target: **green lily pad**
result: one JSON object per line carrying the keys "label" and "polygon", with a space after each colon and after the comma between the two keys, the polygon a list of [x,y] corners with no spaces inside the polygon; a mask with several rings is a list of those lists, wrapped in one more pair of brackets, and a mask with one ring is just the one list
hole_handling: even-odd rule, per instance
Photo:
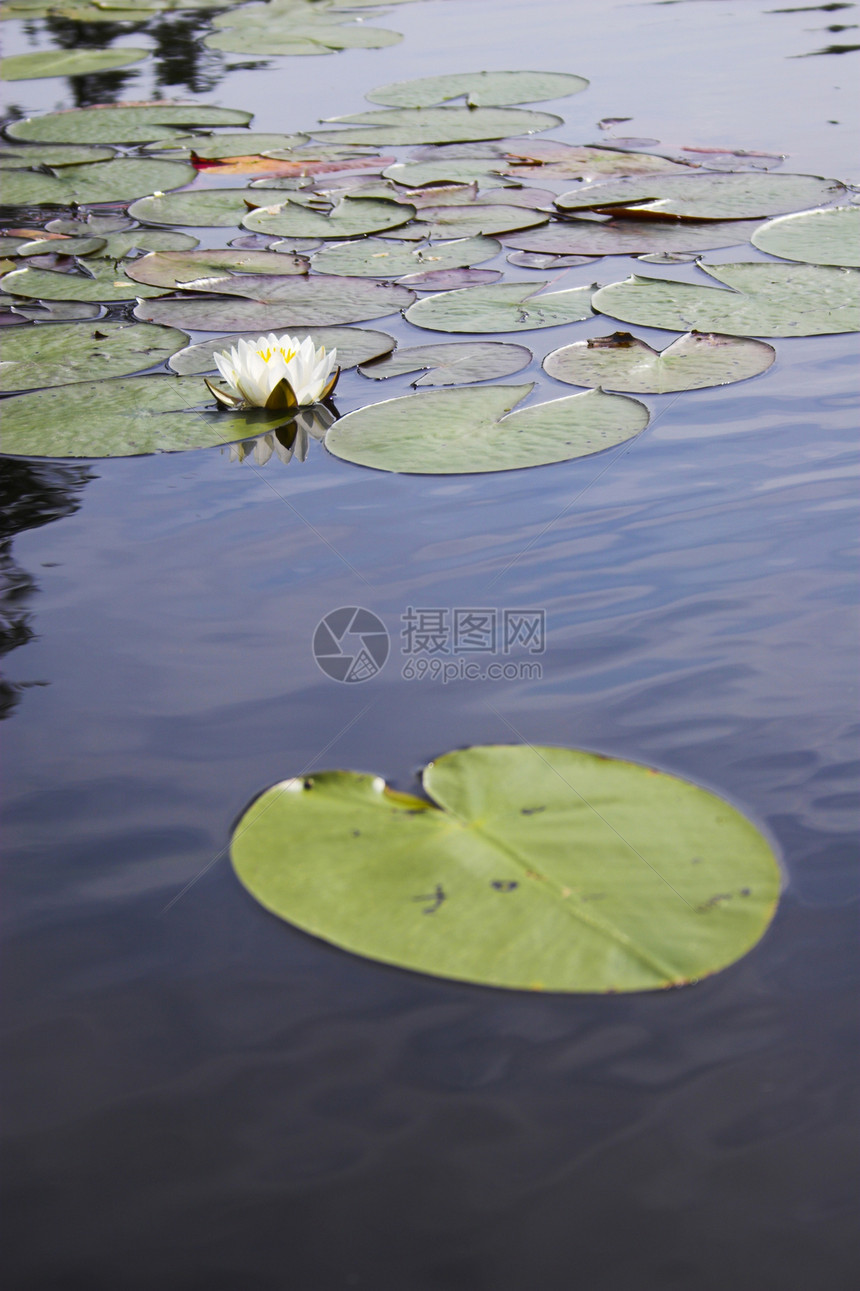
{"label": "green lily pad", "polygon": [[860,266],[860,208],[853,206],[813,210],[782,216],[760,227],[751,239],[754,245],[767,253],[784,259],[821,265]]}
{"label": "green lily pad", "polygon": [[46,232],[65,234],[74,236],[85,235],[106,236],[118,231],[126,230],[134,227],[134,222],[123,213],[115,212],[90,212],[79,218],[61,218],[49,220],[45,226]]}
{"label": "green lily pad", "polygon": [[57,204],[62,205],[128,201],[152,190],[178,188],[191,182],[197,176],[194,168],[181,162],[132,159],[116,159],[110,161],[63,167],[59,175],[42,174],[34,171],[17,170],[5,172],[3,188],[3,203],[9,205]]}
{"label": "green lily pad", "polygon": [[460,183],[471,183],[492,176],[496,182],[501,183],[501,171],[505,169],[507,163],[500,158],[474,159],[468,158],[394,163],[382,171],[383,177],[409,189],[437,185]]}
{"label": "green lily pad", "polygon": [[499,342],[452,342],[406,348],[370,364],[363,364],[360,368],[361,375],[375,379],[383,379],[419,371],[425,372],[412,383],[414,387],[459,385],[505,377],[523,369],[531,362],[532,354],[526,347]]}
{"label": "green lily pad", "polygon": [[647,408],[637,400],[593,390],[511,412],[534,388],[534,383],[517,386],[498,385],[439,390],[405,396],[359,409],[336,422],[326,436],[326,447],[337,457],[368,467],[402,473],[433,474],[479,473],[515,469],[565,461],[598,452],[634,437],[646,427],[649,417]]}
{"label": "green lily pad", "polygon": [[254,189],[248,188],[206,189],[170,193],[162,192],[141,198],[129,207],[129,214],[134,218],[150,224],[165,225],[184,225],[196,227],[237,227],[250,208],[282,201],[283,193],[270,189]]}
{"label": "green lily pad", "polygon": [[540,270],[555,269],[559,270],[594,262],[599,257],[574,255],[561,255],[520,251],[515,251],[505,257],[508,262],[519,267]]}
{"label": "green lily pad", "polygon": [[308,142],[309,136],[305,134],[258,133],[248,131],[218,135],[192,134],[179,135],[147,145],[146,151],[164,150],[170,152],[178,151],[187,156],[194,155],[203,160],[218,160],[235,157],[260,155],[273,149],[290,150]]}
{"label": "green lily pad", "polygon": [[754,221],[721,221],[689,223],[618,219],[603,223],[582,219],[561,221],[531,232],[505,237],[505,245],[516,249],[547,254],[599,256],[624,254],[628,255],[659,251],[697,251],[747,243],[751,234],[758,226]]}
{"label": "green lily pad", "polygon": [[354,237],[396,228],[407,223],[415,213],[415,208],[410,205],[384,200],[344,197],[327,209],[312,209],[303,195],[297,194],[277,204],[266,205],[246,214],[242,220],[242,225],[251,231],[284,237],[317,237],[329,240]]}
{"label": "green lily pad", "polygon": [[604,176],[625,176],[679,173],[690,174],[690,168],[656,154],[573,145],[553,139],[504,140],[506,158],[504,169],[507,174],[520,178],[592,180]]}
{"label": "green lily pad", "polygon": [[482,269],[471,267],[459,267],[446,270],[434,270],[404,275],[396,279],[397,283],[405,287],[424,292],[436,292],[473,286],[490,284],[500,281],[503,276],[502,271]]}
{"label": "green lily pad", "polygon": [[384,147],[416,144],[460,142],[500,139],[511,135],[535,133],[553,128],[563,123],[561,118],[550,114],[514,108],[443,108],[387,109],[336,118],[332,121],[351,128],[333,131],[314,130],[314,139],[340,145],[348,143]]}
{"label": "green lily pad", "polygon": [[500,251],[500,243],[490,238],[478,236],[433,244],[415,249],[385,240],[373,239],[323,249],[312,258],[312,268],[318,273],[387,278],[396,278],[430,269],[445,269],[462,266],[470,266],[493,257]]}
{"label": "green lily pad", "polygon": [[137,49],[129,47],[96,49],[80,47],[76,49],[53,49],[7,57],[0,60],[0,79],[7,81],[85,75],[103,72],[131,65],[148,57],[151,51],[147,49]]}
{"label": "green lily pad", "polygon": [[846,189],[837,181],[808,175],[776,174],[758,172],[734,173],[698,173],[682,175],[669,175],[655,179],[628,179],[576,189],[559,197],[556,204],[562,210],[611,208],[618,209],[634,208],[636,216],[713,220],[760,218],[820,205],[846,195]]}
{"label": "green lily pad", "polygon": [[137,252],[162,251],[182,251],[194,249],[198,244],[198,239],[188,234],[170,230],[134,228],[113,233],[107,236],[105,247],[97,253],[100,258],[105,258],[117,262]]}
{"label": "green lily pad", "polygon": [[[375,49],[387,47],[400,42],[403,38],[401,34],[388,29],[372,27],[362,23],[339,25],[315,21],[311,23],[281,24],[271,23],[268,28],[238,26],[228,31],[216,32],[205,37],[203,42],[207,47],[222,51],[270,56],[279,55],[318,55],[346,49]],[[239,22],[243,10],[237,9],[232,21]]]}
{"label": "green lily pad", "polygon": [[683,335],[660,352],[627,332],[617,332],[609,336],[592,338],[555,350],[544,359],[543,368],[549,375],[568,384],[628,392],[657,394],[734,383],[758,375],[771,366],[776,355],[772,346],[750,338],[693,332]]}
{"label": "green lily pad", "polygon": [[356,954],[434,976],[510,989],[594,993],[643,991],[693,983],[739,960],[764,936],[779,899],[780,873],[768,840],[728,802],[691,783],[647,767],[574,749],[540,746],[481,746],[446,754],[425,768],[422,779],[429,801],[389,790],[381,777],[345,771],[317,772],[270,787],[241,816],[231,839],[232,862],[240,882],[263,907],[309,933]]}
{"label": "green lily pad", "polygon": [[43,143],[122,143],[126,144],[151,142],[176,132],[170,127],[241,126],[251,121],[252,113],[197,104],[171,104],[159,103],[139,106],[109,106],[74,109],[11,122],[6,131],[11,138]]}
{"label": "green lily pad", "polygon": [[[414,300],[414,293],[400,286],[361,279],[320,276],[279,280],[276,289],[269,287],[269,296],[235,300],[185,297],[142,302],[134,310],[136,318],[192,331],[235,332],[254,331],[257,335],[274,331],[294,332],[302,328],[330,326],[382,317],[396,311]],[[267,290],[266,279],[259,278],[253,289],[260,293]],[[140,294],[147,290],[153,295],[158,294],[156,289],[141,288]],[[231,284],[225,283],[221,289],[226,295]],[[242,285],[249,294],[251,287]]]}
{"label": "green lily pad", "polygon": [[546,281],[499,283],[483,287],[465,288],[420,299],[406,311],[406,319],[418,326],[435,331],[481,333],[532,330],[582,320],[591,316],[592,310],[590,301],[593,285],[538,295],[539,290],[547,285]]}
{"label": "green lily pad", "polygon": [[592,299],[593,309],[624,322],[680,331],[694,330],[744,336],[803,336],[860,331],[860,272],[853,269],[812,265],[790,265],[771,262],[754,262],[700,266],[703,271],[725,287],[717,289],[696,284],[635,276],[599,289]]}
{"label": "green lily pad", "polygon": [[92,236],[88,237],[77,237],[36,239],[22,244],[15,254],[19,256],[29,257],[53,254],[68,256],[86,256],[104,249],[106,242],[105,238]]}
{"label": "green lily pad", "polygon": [[87,267],[87,273],[63,273],[41,268],[25,267],[6,275],[0,282],[2,289],[16,295],[38,299],[84,301],[107,303],[163,294],[163,289],[140,286],[129,279],[120,268],[106,261],[94,260]]}
{"label": "green lily pad", "polygon": [[[337,349],[337,365],[343,371],[388,353],[395,347],[394,338],[380,331],[350,327],[332,327],[328,328],[304,328],[301,332],[301,339],[310,334],[315,347],[324,346],[327,351]],[[257,331],[223,336],[190,346],[174,354],[168,362],[171,369],[180,374],[207,374],[216,370],[213,354],[230,349],[240,340],[254,341],[261,333]]]}
{"label": "green lily pad", "polygon": [[100,317],[104,310],[100,304],[77,301],[32,301],[16,297],[16,302],[12,307],[13,312],[25,319],[43,322],[63,322],[83,319],[90,320]]}
{"label": "green lily pad", "polygon": [[590,83],[585,79],[572,74],[547,72],[514,71],[463,73],[427,77],[385,85],[368,92],[365,96],[370,102],[404,108],[422,108],[442,104],[454,99],[463,98],[472,106],[503,106],[537,102],[571,96],[585,90]]}
{"label": "green lily pad", "polygon": [[308,262],[306,258],[289,254],[228,248],[191,251],[153,252],[127,266],[126,272],[134,281],[171,289],[189,287],[199,290],[213,290],[205,280],[233,275],[271,275],[286,276],[307,274]]}
{"label": "green lily pad", "polygon": [[93,326],[60,323],[25,329],[4,341],[0,369],[0,388],[4,391],[33,389],[125,375],[158,365],[188,342],[188,337],[180,331],[144,324],[134,324],[106,321]]}
{"label": "green lily pad", "polygon": [[62,145],[36,145],[14,146],[0,140],[0,165],[15,167],[46,166],[57,167],[110,160],[115,154],[115,150],[111,147],[88,144],[76,146]]}
{"label": "green lily pad", "polygon": [[[416,236],[432,239],[448,237],[461,238],[477,236],[496,236],[545,224],[549,218],[547,214],[515,205],[495,204],[484,205],[472,202],[468,204],[458,204],[450,206],[432,206],[423,208],[413,223],[408,226],[403,235]],[[398,230],[391,235],[396,238],[401,235]]]}
{"label": "green lily pad", "polygon": [[153,375],[86,382],[14,396],[4,401],[2,450],[5,454],[46,457],[113,457],[201,448],[234,441],[272,429],[290,418],[256,409],[232,412],[218,411],[201,378]]}

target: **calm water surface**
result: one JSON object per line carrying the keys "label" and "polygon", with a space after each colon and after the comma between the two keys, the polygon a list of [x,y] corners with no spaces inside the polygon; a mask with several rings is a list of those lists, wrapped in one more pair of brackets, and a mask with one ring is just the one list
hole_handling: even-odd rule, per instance
{"label": "calm water surface", "polygon": [[[855,611],[856,337],[779,340],[774,368],[741,386],[650,399],[652,425],[636,442],[577,463],[478,477],[396,477],[348,466],[313,443],[306,463],[237,463],[222,449],[85,464],[15,462],[8,475],[14,566],[5,767],[6,1216],[15,1291],[352,1291],[726,1291],[842,1291],[857,1284],[851,1232],[856,1193],[856,736]],[[495,992],[407,974],[340,953],[270,917],[236,884],[224,852],[233,819],[262,786],[316,766],[374,770],[404,789],[432,756],[464,744],[516,741],[571,744],[657,765],[715,788],[773,833],[783,857],[787,889],[772,930],[742,963],[688,990],[626,997],[545,997]],[[276,59],[252,72],[179,61],[161,88],[256,111],[256,129],[291,130],[361,107],[364,91],[391,80],[458,69],[542,67],[590,76],[590,91],[558,105],[569,142],[597,142],[599,118],[632,116],[624,131],[679,146],[731,146],[790,153],[785,169],[857,179],[848,98],[854,57],[812,53],[849,37],[826,28],[860,21],[860,7],[778,13],[763,0],[623,5],[546,0],[526,6],[440,0],[395,8],[382,22],[406,34],[402,46],[317,59]],[[454,683],[402,681],[397,636],[405,607],[545,607],[549,619],[542,681]],[[329,609],[354,603],[376,611],[396,641],[387,669],[364,686],[338,686],[318,672],[309,648],[314,626]],[[25,110],[74,103],[66,81],[12,83],[7,98]],[[338,388],[340,412],[409,390],[407,378],[374,387],[353,372]],[[536,354],[614,327],[598,320],[520,337]],[[635,266],[623,257],[571,270],[560,285],[621,279]],[[8,54],[41,46],[43,28],[4,23]],[[151,63],[130,70],[121,98],[149,97]],[[568,393],[534,366],[513,381],[537,380],[545,398]],[[369,324],[420,341],[397,319]],[[696,279],[690,265],[646,269]]]}

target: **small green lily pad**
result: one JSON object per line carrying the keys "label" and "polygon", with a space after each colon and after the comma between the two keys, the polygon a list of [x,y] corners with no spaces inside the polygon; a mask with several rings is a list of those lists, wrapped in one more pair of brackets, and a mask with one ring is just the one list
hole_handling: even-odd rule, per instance
{"label": "small green lily pad", "polygon": [[218,135],[194,134],[179,135],[147,145],[146,151],[155,151],[161,148],[170,152],[178,151],[187,156],[193,155],[204,160],[219,160],[236,157],[260,155],[274,149],[291,150],[309,141],[309,136],[305,134],[282,134],[245,131]]}
{"label": "small green lily pad", "polygon": [[534,388],[534,383],[517,386],[498,385],[437,390],[401,397],[360,409],[337,421],[326,436],[326,446],[334,455],[363,466],[401,473],[434,474],[478,473],[516,469],[565,461],[598,452],[630,439],[645,428],[650,414],[640,401],[592,390],[512,412]]}
{"label": "small green lily pad", "polygon": [[526,347],[502,342],[449,342],[399,349],[391,355],[371,363],[364,363],[359,370],[363,376],[375,379],[382,379],[415,372],[425,372],[412,383],[414,387],[459,385],[505,377],[523,369],[531,362],[532,354]]}
{"label": "small green lily pad", "polygon": [[782,216],[763,225],[752,236],[753,245],[769,254],[785,259],[822,265],[860,266],[860,207],[843,206],[801,212]]}
{"label": "small green lily pad", "polygon": [[751,234],[759,225],[753,221],[718,221],[697,223],[663,222],[629,219],[617,219],[602,223],[582,219],[556,222],[546,227],[525,233],[518,233],[504,238],[505,246],[521,250],[546,254],[599,256],[640,254],[656,251],[697,251],[748,243]]}
{"label": "small green lily pad", "polygon": [[807,207],[816,207],[845,195],[846,189],[837,181],[808,175],[776,174],[757,172],[733,173],[698,172],[684,175],[669,175],[656,178],[632,178],[576,189],[559,197],[556,203],[560,210],[609,208],[634,210],[638,216],[690,219],[723,220],[761,218]]}
{"label": "small green lily pad", "polygon": [[242,814],[231,839],[232,864],[241,883],[267,910],[311,934],[369,959],[444,978],[509,989],[593,993],[642,991],[689,984],[737,962],[762,938],[773,916],[781,890],[779,868],[768,840],[729,803],[697,785],[651,768],[574,749],[526,745],[473,747],[447,754],[429,765],[422,776],[426,799],[392,791],[379,776],[343,771],[316,772],[269,787]]}
{"label": "small green lily pad", "polygon": [[406,311],[406,319],[418,326],[436,331],[489,333],[532,330],[582,320],[591,316],[591,297],[593,285],[537,295],[547,282],[503,282],[483,287],[466,288],[430,296],[419,300]]}
{"label": "small green lily pad", "polygon": [[10,81],[56,77],[78,76],[104,72],[134,64],[149,56],[151,50],[126,47],[100,49],[79,47],[75,49],[52,49],[7,57],[0,60],[0,79]]}
{"label": "small green lily pad", "polygon": [[184,225],[196,227],[238,227],[250,208],[282,201],[284,195],[277,190],[249,188],[205,189],[177,192],[158,192],[134,202],[129,208],[129,215],[146,223],[160,225]]}
{"label": "small green lily pad", "polygon": [[592,299],[593,309],[624,322],[680,331],[694,330],[732,335],[787,337],[860,331],[860,270],[816,265],[791,265],[772,262],[751,262],[700,266],[703,271],[721,284],[721,288],[634,275],[628,279],[599,289]]}
{"label": "small green lily pad", "polygon": [[[217,32],[205,37],[203,43],[209,48],[224,51],[265,56],[284,55],[321,55],[344,49],[375,49],[387,47],[400,42],[403,35],[392,30],[368,26],[362,23],[337,25],[314,20],[303,22],[290,22],[285,26],[249,27],[236,26],[232,30]],[[242,10],[237,9],[232,22],[240,23]]]}
{"label": "small green lily pad", "polygon": [[[331,327],[327,328],[302,328],[301,339],[309,335],[316,347],[324,346],[327,351],[337,349],[337,366],[343,371],[389,353],[395,346],[394,338],[380,331],[350,327]],[[169,360],[170,369],[180,374],[202,374],[216,371],[213,354],[233,348],[239,340],[254,341],[260,334],[259,330],[220,337],[189,346],[175,354]]]}
{"label": "small green lily pad", "polygon": [[22,119],[11,123],[5,132],[13,139],[45,143],[93,143],[98,144],[121,143],[126,144],[151,142],[176,132],[172,127],[213,126],[243,126],[251,120],[252,113],[191,103],[185,104],[155,103],[135,106],[108,106],[75,109]]}
{"label": "small green lily pad", "polygon": [[368,92],[365,96],[370,102],[404,108],[423,108],[442,104],[462,97],[472,106],[504,106],[537,102],[571,96],[587,89],[589,83],[585,78],[567,73],[515,71],[503,72],[489,71],[426,77],[385,85]]}
{"label": "small green lily pad", "polygon": [[[320,238],[328,240],[355,237],[392,229],[409,222],[416,212],[413,206],[386,200],[344,197],[328,207],[321,203],[323,209],[312,209],[313,198],[307,199],[303,195],[297,194],[274,204],[269,204],[248,213],[242,218],[242,226],[252,231],[275,236]],[[315,201],[320,204],[318,194]]]}
{"label": "small green lily pad", "polygon": [[213,278],[220,280],[229,275],[270,275],[285,276],[306,275],[308,271],[308,259],[292,254],[227,248],[202,250],[153,252],[127,266],[126,272],[134,281],[164,288],[189,288],[206,291],[213,290],[205,280]]}
{"label": "small green lily pad", "polygon": [[3,391],[24,390],[120,376],[156,366],[187,343],[188,337],[181,331],[149,325],[106,321],[90,326],[74,323],[59,323],[26,329],[4,340],[0,365],[0,387]]}
{"label": "small green lily pad", "polygon": [[655,350],[645,342],[625,332],[616,332],[610,336],[591,338],[555,350],[544,359],[543,368],[549,375],[568,384],[627,392],[656,394],[729,384],[758,375],[771,366],[776,355],[772,346],[750,338],[692,332],[680,337],[662,351]]}
{"label": "small green lily pad", "polygon": [[[497,204],[482,204],[471,202],[467,204],[423,207],[418,214],[415,220],[402,231],[403,236],[435,239],[448,237],[461,238],[476,236],[497,236],[546,224],[549,218],[548,214],[515,205]],[[402,234],[397,229],[391,235],[396,238]]]}
{"label": "small green lily pad", "polygon": [[514,108],[441,108],[385,109],[336,118],[331,121],[350,128],[335,130],[314,130],[314,138],[324,143],[370,145],[382,147],[418,144],[479,141],[501,139],[510,135],[529,134],[551,129],[563,123],[561,118],[550,114]]}
{"label": "small green lily pad", "polygon": [[500,252],[500,243],[490,238],[478,236],[437,243],[415,249],[390,241],[371,239],[323,249],[312,257],[312,268],[318,273],[368,277],[395,278],[427,270],[469,266],[491,258]]}
{"label": "small green lily pad", "polygon": [[163,294],[163,289],[141,286],[130,280],[120,268],[107,261],[96,259],[88,264],[86,273],[62,273],[47,269],[27,267],[8,274],[0,281],[3,290],[18,295],[36,299],[85,301],[106,303]]}

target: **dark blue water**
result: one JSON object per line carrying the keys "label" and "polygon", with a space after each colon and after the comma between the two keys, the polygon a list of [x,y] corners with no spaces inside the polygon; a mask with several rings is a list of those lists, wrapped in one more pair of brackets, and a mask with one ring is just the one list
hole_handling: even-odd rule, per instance
{"label": "dark blue water", "polygon": [[[548,468],[475,477],[397,477],[346,465],[312,442],[306,463],[256,465],[219,450],[123,460],[14,466],[12,639],[5,747],[6,1244],[15,1291],[270,1291],[726,1291],[842,1291],[856,1284],[856,952],[856,337],[779,341],[771,372],[739,386],[650,399],[652,425],[638,440],[602,455]],[[774,926],[747,959],[693,988],[625,997],[546,997],[485,990],[408,974],[341,953],[268,916],[235,882],[225,851],[232,823],[249,798],[270,782],[320,766],[374,770],[404,789],[427,759],[459,745],[524,740],[575,745],[658,765],[723,793],[774,834],[787,882]],[[544,3],[520,11],[476,1],[401,6],[384,23],[408,34],[402,47],[327,59],[272,60],[271,70],[225,79],[210,99],[249,108],[279,76],[290,116],[269,97],[259,129],[285,129],[359,106],[363,91],[388,79],[475,66],[545,66],[594,76],[594,91],[571,102],[563,138],[592,141],[597,117],[643,111],[630,130],[682,143],[715,143],[793,152],[788,168],[850,178],[828,124],[849,59],[789,57],[815,48],[830,14],[767,15],[763,2],[614,7],[610,31],[591,6]],[[403,681],[398,635],[406,607],[544,607],[548,617],[542,680],[461,683]],[[391,631],[394,649],[384,672],[364,685],[336,685],[316,668],[309,643],[321,616],[351,603],[374,609]],[[408,390],[408,379],[373,386],[351,373],[338,390],[340,411]],[[614,327],[598,321],[516,338],[541,352]],[[624,277],[634,263],[619,259],[572,271],[561,285]],[[62,82],[22,83],[14,93],[51,107]],[[511,380],[541,380],[544,398],[569,392],[533,368]],[[679,95],[697,84],[679,125]]]}

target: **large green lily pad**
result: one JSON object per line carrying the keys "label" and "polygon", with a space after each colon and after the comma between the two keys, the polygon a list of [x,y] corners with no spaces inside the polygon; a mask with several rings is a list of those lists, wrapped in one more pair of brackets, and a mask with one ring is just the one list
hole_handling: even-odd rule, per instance
{"label": "large green lily pad", "polygon": [[106,303],[163,294],[163,289],[139,285],[130,280],[120,268],[107,261],[98,259],[88,262],[86,273],[63,273],[46,269],[27,267],[8,274],[0,281],[3,290],[16,295],[39,299],[85,301]]}
{"label": "large green lily pad", "polygon": [[722,220],[760,218],[809,207],[816,207],[845,195],[846,190],[838,181],[806,175],[758,173],[698,173],[641,179],[632,178],[572,190],[556,199],[560,210],[609,208],[622,209],[638,216],[690,219]]}
{"label": "large green lily pad", "polygon": [[290,418],[256,409],[233,412],[218,411],[201,378],[154,375],[87,382],[45,389],[5,399],[0,450],[5,454],[46,457],[109,457],[184,450],[232,442],[270,429]]}
{"label": "large green lily pad", "polygon": [[[245,293],[249,298],[237,300],[186,297],[142,302],[134,311],[136,318],[192,331],[253,331],[260,332],[283,331],[294,333],[299,328],[330,326],[376,318],[393,313],[414,300],[414,292],[400,286],[361,279],[324,276],[276,280],[248,275],[246,282],[236,286],[226,278],[218,290],[226,295]],[[155,288],[141,288],[140,293],[158,294]]]}
{"label": "large green lily pad", "polygon": [[[344,49],[375,49],[387,47],[400,42],[403,38],[401,34],[389,29],[373,27],[360,23],[342,25],[320,21],[277,24],[270,21],[268,26],[249,25],[245,27],[237,25],[230,30],[213,33],[205,37],[203,43],[208,47],[216,50],[265,56],[284,55],[321,55]],[[238,8],[233,15],[222,15],[222,21],[227,18],[238,24],[244,11]]]}
{"label": "large green lily pad", "polygon": [[637,435],[648,424],[648,409],[637,400],[593,390],[512,412],[534,388],[534,383],[516,386],[487,386],[438,390],[405,396],[359,409],[336,422],[326,436],[326,445],[334,455],[358,464],[392,472],[427,474],[476,473],[515,469],[564,461],[602,451]]}
{"label": "large green lily pad", "polygon": [[156,366],[187,343],[188,337],[181,331],[150,325],[105,321],[94,325],[59,323],[26,328],[4,340],[0,365],[0,387],[3,391],[24,390],[120,376]]}
{"label": "large green lily pad", "polygon": [[213,278],[220,280],[229,275],[264,275],[291,276],[308,274],[308,262],[306,258],[292,254],[233,248],[155,252],[147,255],[126,267],[127,275],[137,282],[171,289],[189,287],[199,290],[212,290],[207,280]]}
{"label": "large green lily pad", "polygon": [[277,190],[245,188],[205,189],[178,192],[158,192],[135,201],[129,208],[129,215],[146,223],[160,225],[180,225],[198,227],[238,227],[247,211],[253,207],[283,201],[283,193]]}
{"label": "large green lily pad", "polygon": [[299,193],[276,204],[269,204],[245,214],[241,224],[250,231],[283,237],[303,237],[328,239],[350,238],[391,229],[407,223],[415,213],[415,208],[408,204],[376,199],[344,197],[328,207],[313,210],[309,200]]}
{"label": "large green lily pad", "polygon": [[351,128],[336,130],[314,130],[314,139],[341,145],[346,143],[384,147],[404,145],[501,139],[510,135],[534,133],[553,128],[563,123],[561,118],[550,114],[514,108],[441,108],[386,109],[336,118],[332,121]]}
{"label": "large green lily pad", "polygon": [[399,349],[391,355],[369,364],[363,364],[360,369],[362,375],[376,380],[416,372],[424,372],[411,384],[416,387],[459,385],[505,377],[523,369],[531,362],[532,354],[526,347],[502,342],[445,342],[436,344]]}
{"label": "large green lily pad", "polygon": [[723,288],[635,276],[599,289],[591,300],[594,309],[624,322],[682,331],[694,330],[737,335],[788,337],[860,331],[860,270],[814,265],[790,265],[770,261],[699,266]]}
{"label": "large green lily pad", "polygon": [[672,222],[618,219],[603,223],[583,219],[556,222],[547,227],[504,237],[505,245],[515,249],[552,254],[597,256],[625,254],[629,255],[663,251],[696,251],[748,243],[751,234],[758,226],[755,221]]}
{"label": "large green lily pad", "polygon": [[764,836],[728,802],[693,784],[647,767],[574,749],[540,746],[484,746],[452,752],[431,763],[423,772],[423,787],[431,801],[392,791],[380,777],[346,771],[318,772],[274,785],[254,801],[239,820],[231,842],[232,863],[241,882],[266,909],[317,937],[371,959],[444,978],[512,989],[594,993],[642,991],[692,983],[737,961],[757,943],[767,929],[779,898],[780,873],[771,848]]}
{"label": "large green lily pad", "polygon": [[518,71],[509,72],[458,73],[393,83],[375,89],[364,95],[370,102],[398,107],[421,108],[438,105],[463,97],[472,106],[504,106],[537,102],[570,96],[585,90],[590,83],[584,78],[566,73]]}
{"label": "large green lily pad", "polygon": [[7,128],[7,134],[14,139],[45,143],[142,143],[151,142],[176,132],[173,127],[228,126],[243,126],[251,120],[252,114],[244,111],[196,104],[172,104],[159,103],[137,106],[110,106],[75,109],[14,121]]}
{"label": "large green lily pad", "polygon": [[775,357],[775,349],[766,343],[748,338],[693,332],[680,337],[662,351],[655,350],[645,342],[625,332],[617,332],[609,336],[592,338],[555,350],[544,359],[543,368],[549,375],[568,384],[628,392],[657,394],[734,383],[757,375],[769,368]]}
{"label": "large green lily pad", "polygon": [[406,311],[406,319],[418,326],[436,331],[485,333],[533,330],[582,320],[591,316],[592,285],[537,295],[547,281],[501,283],[446,292],[420,299]]}
{"label": "large green lily pad", "polygon": [[402,230],[396,230],[391,236],[418,237],[433,239],[448,237],[462,238],[476,236],[500,236],[516,230],[531,228],[548,223],[548,214],[521,206],[497,203],[481,204],[472,202],[445,206],[431,206],[421,209],[416,219]]}
{"label": "large green lily pad", "polygon": [[115,154],[115,148],[88,144],[75,146],[46,144],[12,145],[0,139],[0,166],[16,168],[35,166],[59,167],[110,160]]}
{"label": "large green lily pad", "polygon": [[855,206],[819,209],[782,216],[761,226],[752,237],[753,244],[761,250],[784,259],[823,265],[860,266],[860,208]]}
{"label": "large green lily pad", "polygon": [[129,47],[99,49],[81,47],[74,49],[52,49],[7,57],[0,60],[0,79],[11,81],[16,80],[85,75],[103,72],[131,65],[148,57],[151,51],[147,49],[137,49]]}
{"label": "large green lily pad", "polygon": [[[330,327],[326,328],[303,328],[300,334],[302,339],[309,335],[316,347],[324,346],[327,351],[337,349],[337,366],[343,371],[388,353],[395,347],[394,338],[380,331],[350,327]],[[209,373],[216,370],[213,354],[230,349],[240,340],[254,341],[260,335],[258,331],[223,336],[190,346],[174,354],[169,361],[170,368],[180,374],[194,374]]]}
{"label": "large green lily pad", "polygon": [[64,205],[128,201],[150,191],[178,188],[193,181],[196,175],[194,168],[184,163],[172,161],[131,159],[115,159],[109,161],[63,167],[58,175],[43,174],[34,171],[16,170],[4,172],[3,203],[9,205],[59,204]]}
{"label": "large green lily pad", "polygon": [[500,250],[500,244],[492,238],[477,236],[413,248],[380,239],[371,239],[323,249],[312,257],[312,268],[318,273],[365,277],[396,278],[424,270],[445,269],[476,264],[494,257]]}

